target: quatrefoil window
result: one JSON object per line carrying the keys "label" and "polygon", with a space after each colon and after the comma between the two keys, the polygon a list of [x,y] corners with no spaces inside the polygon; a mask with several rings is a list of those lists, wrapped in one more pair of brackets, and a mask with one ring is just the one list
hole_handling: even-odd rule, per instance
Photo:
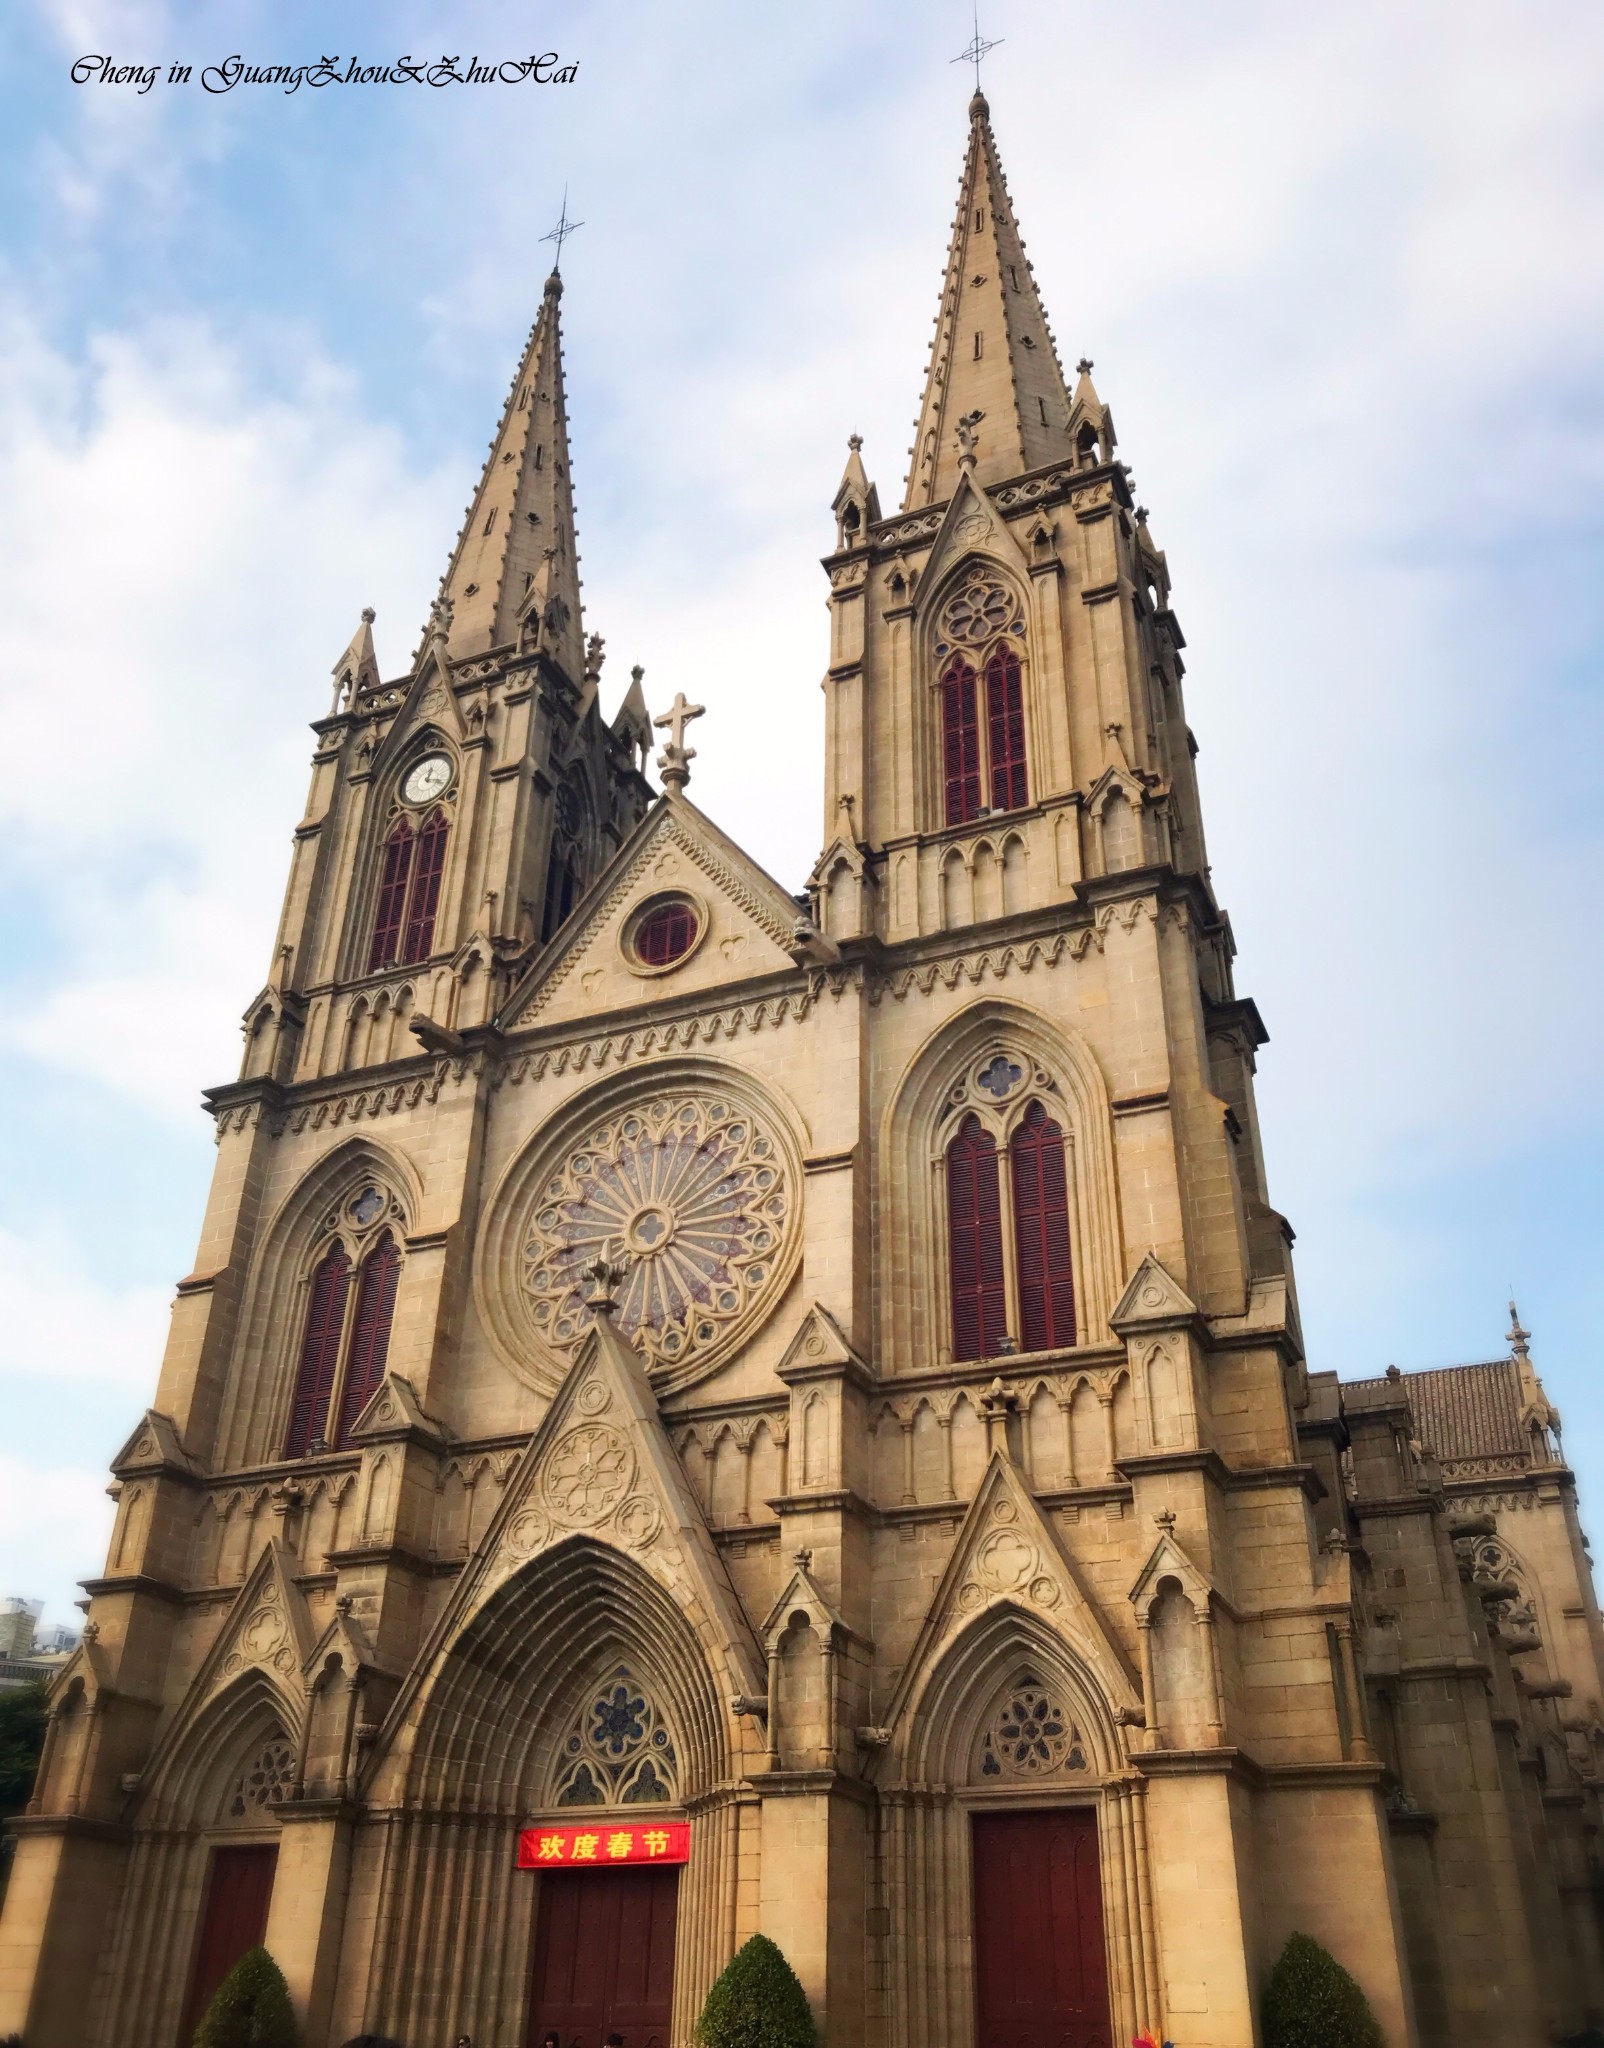
{"label": "quatrefoil window", "polygon": [[1038,1776],[1063,1770],[1086,1770],[1085,1752],[1076,1728],[1062,1705],[1038,1679],[1028,1673],[1003,1704],[983,1735],[980,1768],[982,1778]]}
{"label": "quatrefoil window", "polygon": [[559,1758],[554,1802],[558,1807],[662,1803],[677,1799],[677,1762],[672,1734],[649,1694],[626,1667],[620,1667],[591,1695],[563,1743]]}

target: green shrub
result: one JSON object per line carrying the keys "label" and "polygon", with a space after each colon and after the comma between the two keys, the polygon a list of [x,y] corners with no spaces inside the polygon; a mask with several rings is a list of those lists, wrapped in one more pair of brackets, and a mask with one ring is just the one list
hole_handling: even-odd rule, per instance
{"label": "green shrub", "polygon": [[1262,2017],[1265,2048],[1385,2048],[1381,2030],[1360,1986],[1326,1949],[1305,1934],[1292,1934],[1272,1972],[1264,1997]]}
{"label": "green shrub", "polygon": [[196,2031],[192,2048],[296,2048],[297,2032],[288,1990],[281,1971],[265,1948],[259,1946],[247,1951],[222,1981]]}
{"label": "green shrub", "polygon": [[702,2048],[814,2048],[815,2028],[811,2010],[801,1984],[778,1946],[763,1935],[754,1935],[744,1944],[710,1989],[696,2032]]}

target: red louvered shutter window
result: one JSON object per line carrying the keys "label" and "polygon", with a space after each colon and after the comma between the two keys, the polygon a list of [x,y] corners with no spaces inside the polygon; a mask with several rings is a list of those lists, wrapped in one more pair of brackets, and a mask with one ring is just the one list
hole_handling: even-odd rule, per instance
{"label": "red louvered shutter window", "polygon": [[374,972],[395,962],[400,941],[408,883],[412,868],[415,841],[409,822],[403,817],[397,821],[384,845],[376,911],[368,961],[368,972]]}
{"label": "red louvered shutter window", "polygon": [[997,647],[986,664],[986,686],[993,810],[1009,810],[1024,806],[1028,802],[1021,669],[1018,653],[1010,647]]}
{"label": "red louvered shutter window", "polygon": [[1021,1341],[1026,1352],[1070,1346],[1075,1342],[1075,1308],[1068,1211],[1066,1157],[1062,1131],[1038,1102],[1033,1102],[1016,1130],[1010,1148],[1020,1303]]}
{"label": "red louvered shutter window", "polygon": [[413,964],[427,957],[432,948],[436,915],[443,873],[449,828],[444,812],[436,810],[428,815],[418,833],[417,855],[409,898],[401,960],[403,964]]}
{"label": "red louvered shutter window", "polygon": [[946,825],[964,823],[977,816],[982,806],[982,793],[976,671],[962,656],[954,656],[941,677],[943,742],[944,813]]}
{"label": "red louvered shutter window", "polygon": [[401,1263],[400,1252],[388,1230],[384,1232],[363,1264],[360,1273],[352,1341],[348,1358],[335,1447],[344,1446],[352,1427],[372,1397],[384,1375]]}
{"label": "red louvered shutter window", "polygon": [[285,1454],[289,1458],[303,1457],[324,1431],[338,1357],[352,1268],[342,1244],[337,1239],[314,1270]]}
{"label": "red louvered shutter window", "polygon": [[947,1153],[948,1230],[954,1361],[959,1363],[995,1353],[1007,1330],[998,1167],[995,1143],[974,1115],[967,1117]]}
{"label": "red louvered shutter window", "polygon": [[641,923],[635,935],[635,949],[642,963],[649,966],[667,966],[689,953],[697,933],[697,921],[688,905],[672,903],[652,911]]}

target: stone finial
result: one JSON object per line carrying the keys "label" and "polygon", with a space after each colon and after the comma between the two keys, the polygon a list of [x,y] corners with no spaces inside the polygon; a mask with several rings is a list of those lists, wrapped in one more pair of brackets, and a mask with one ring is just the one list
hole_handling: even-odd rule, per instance
{"label": "stone finial", "polygon": [[1167,1507],[1153,1517],[1154,1523],[1164,1537],[1169,1537],[1173,1536],[1177,1518],[1173,1510]]}
{"label": "stone finial", "polygon": [[1508,1335],[1512,1353],[1517,1359],[1525,1360],[1528,1356],[1530,1332],[1521,1325],[1515,1303],[1512,1298],[1509,1303],[1510,1327]]}
{"label": "stone finial", "polygon": [[696,750],[684,746],[685,728],[689,722],[705,713],[705,706],[689,703],[681,690],[668,711],[652,720],[655,727],[669,730],[670,736],[658,758],[657,765],[664,785],[682,790],[689,781],[689,762],[696,757]]}
{"label": "stone finial", "polygon": [[363,623],[370,626],[376,622],[376,609],[370,606],[363,608],[360,615]]}
{"label": "stone finial", "polygon": [[598,1316],[609,1317],[615,1312],[617,1293],[627,1275],[628,1263],[622,1256],[609,1257],[606,1251],[582,1269],[582,1276],[592,1287],[585,1304]]}
{"label": "stone finial", "polygon": [[1089,376],[1095,366],[1091,358],[1082,357],[1076,364],[1077,375]]}
{"label": "stone finial", "polygon": [[959,451],[959,467],[966,470],[972,470],[976,464],[978,440],[977,429],[985,414],[977,408],[960,417],[955,428],[955,437]]}
{"label": "stone finial", "polygon": [[449,637],[454,615],[454,604],[443,588],[430,605],[428,637],[443,639]]}
{"label": "stone finial", "polygon": [[863,437],[855,432],[849,436],[849,450],[854,453],[861,451],[863,444]]}
{"label": "stone finial", "polygon": [[806,1547],[802,1547],[793,1552],[793,1561],[799,1569],[805,1572],[810,1569],[813,1559],[813,1549]]}

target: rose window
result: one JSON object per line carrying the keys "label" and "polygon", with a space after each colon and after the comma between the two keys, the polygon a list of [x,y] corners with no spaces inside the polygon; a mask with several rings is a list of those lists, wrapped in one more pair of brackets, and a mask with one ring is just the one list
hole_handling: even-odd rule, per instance
{"label": "rose window", "polygon": [[292,1784],[294,1765],[294,1752],[287,1738],[280,1735],[269,1740],[261,1752],[236,1781],[228,1810],[230,1818],[241,1818],[275,1804],[288,1796]]}
{"label": "rose window", "polygon": [[1007,1699],[987,1729],[982,1742],[981,1775],[987,1778],[1040,1775],[1061,1770],[1085,1770],[1086,1760],[1077,1730],[1065,1710],[1035,1678],[1028,1675]]}
{"label": "rose window", "polygon": [[999,582],[987,578],[970,582],[950,600],[941,616],[944,641],[974,645],[985,643],[1009,627],[1016,617],[1017,604],[1009,590]]}
{"label": "rose window", "polygon": [[558,1807],[671,1802],[677,1797],[677,1761],[672,1736],[649,1694],[627,1668],[620,1668],[589,1697],[560,1750],[554,1802]]}
{"label": "rose window", "polygon": [[601,1255],[623,1257],[627,1274],[617,1294],[615,1322],[657,1366],[677,1365],[714,1343],[741,1315],[775,1271],[785,1233],[791,1199],[779,1146],[750,1116],[726,1098],[682,1095],[610,1118],[589,1133],[544,1185],[523,1249],[523,1266],[535,1327],[559,1351],[576,1346],[593,1323],[583,1270]]}

